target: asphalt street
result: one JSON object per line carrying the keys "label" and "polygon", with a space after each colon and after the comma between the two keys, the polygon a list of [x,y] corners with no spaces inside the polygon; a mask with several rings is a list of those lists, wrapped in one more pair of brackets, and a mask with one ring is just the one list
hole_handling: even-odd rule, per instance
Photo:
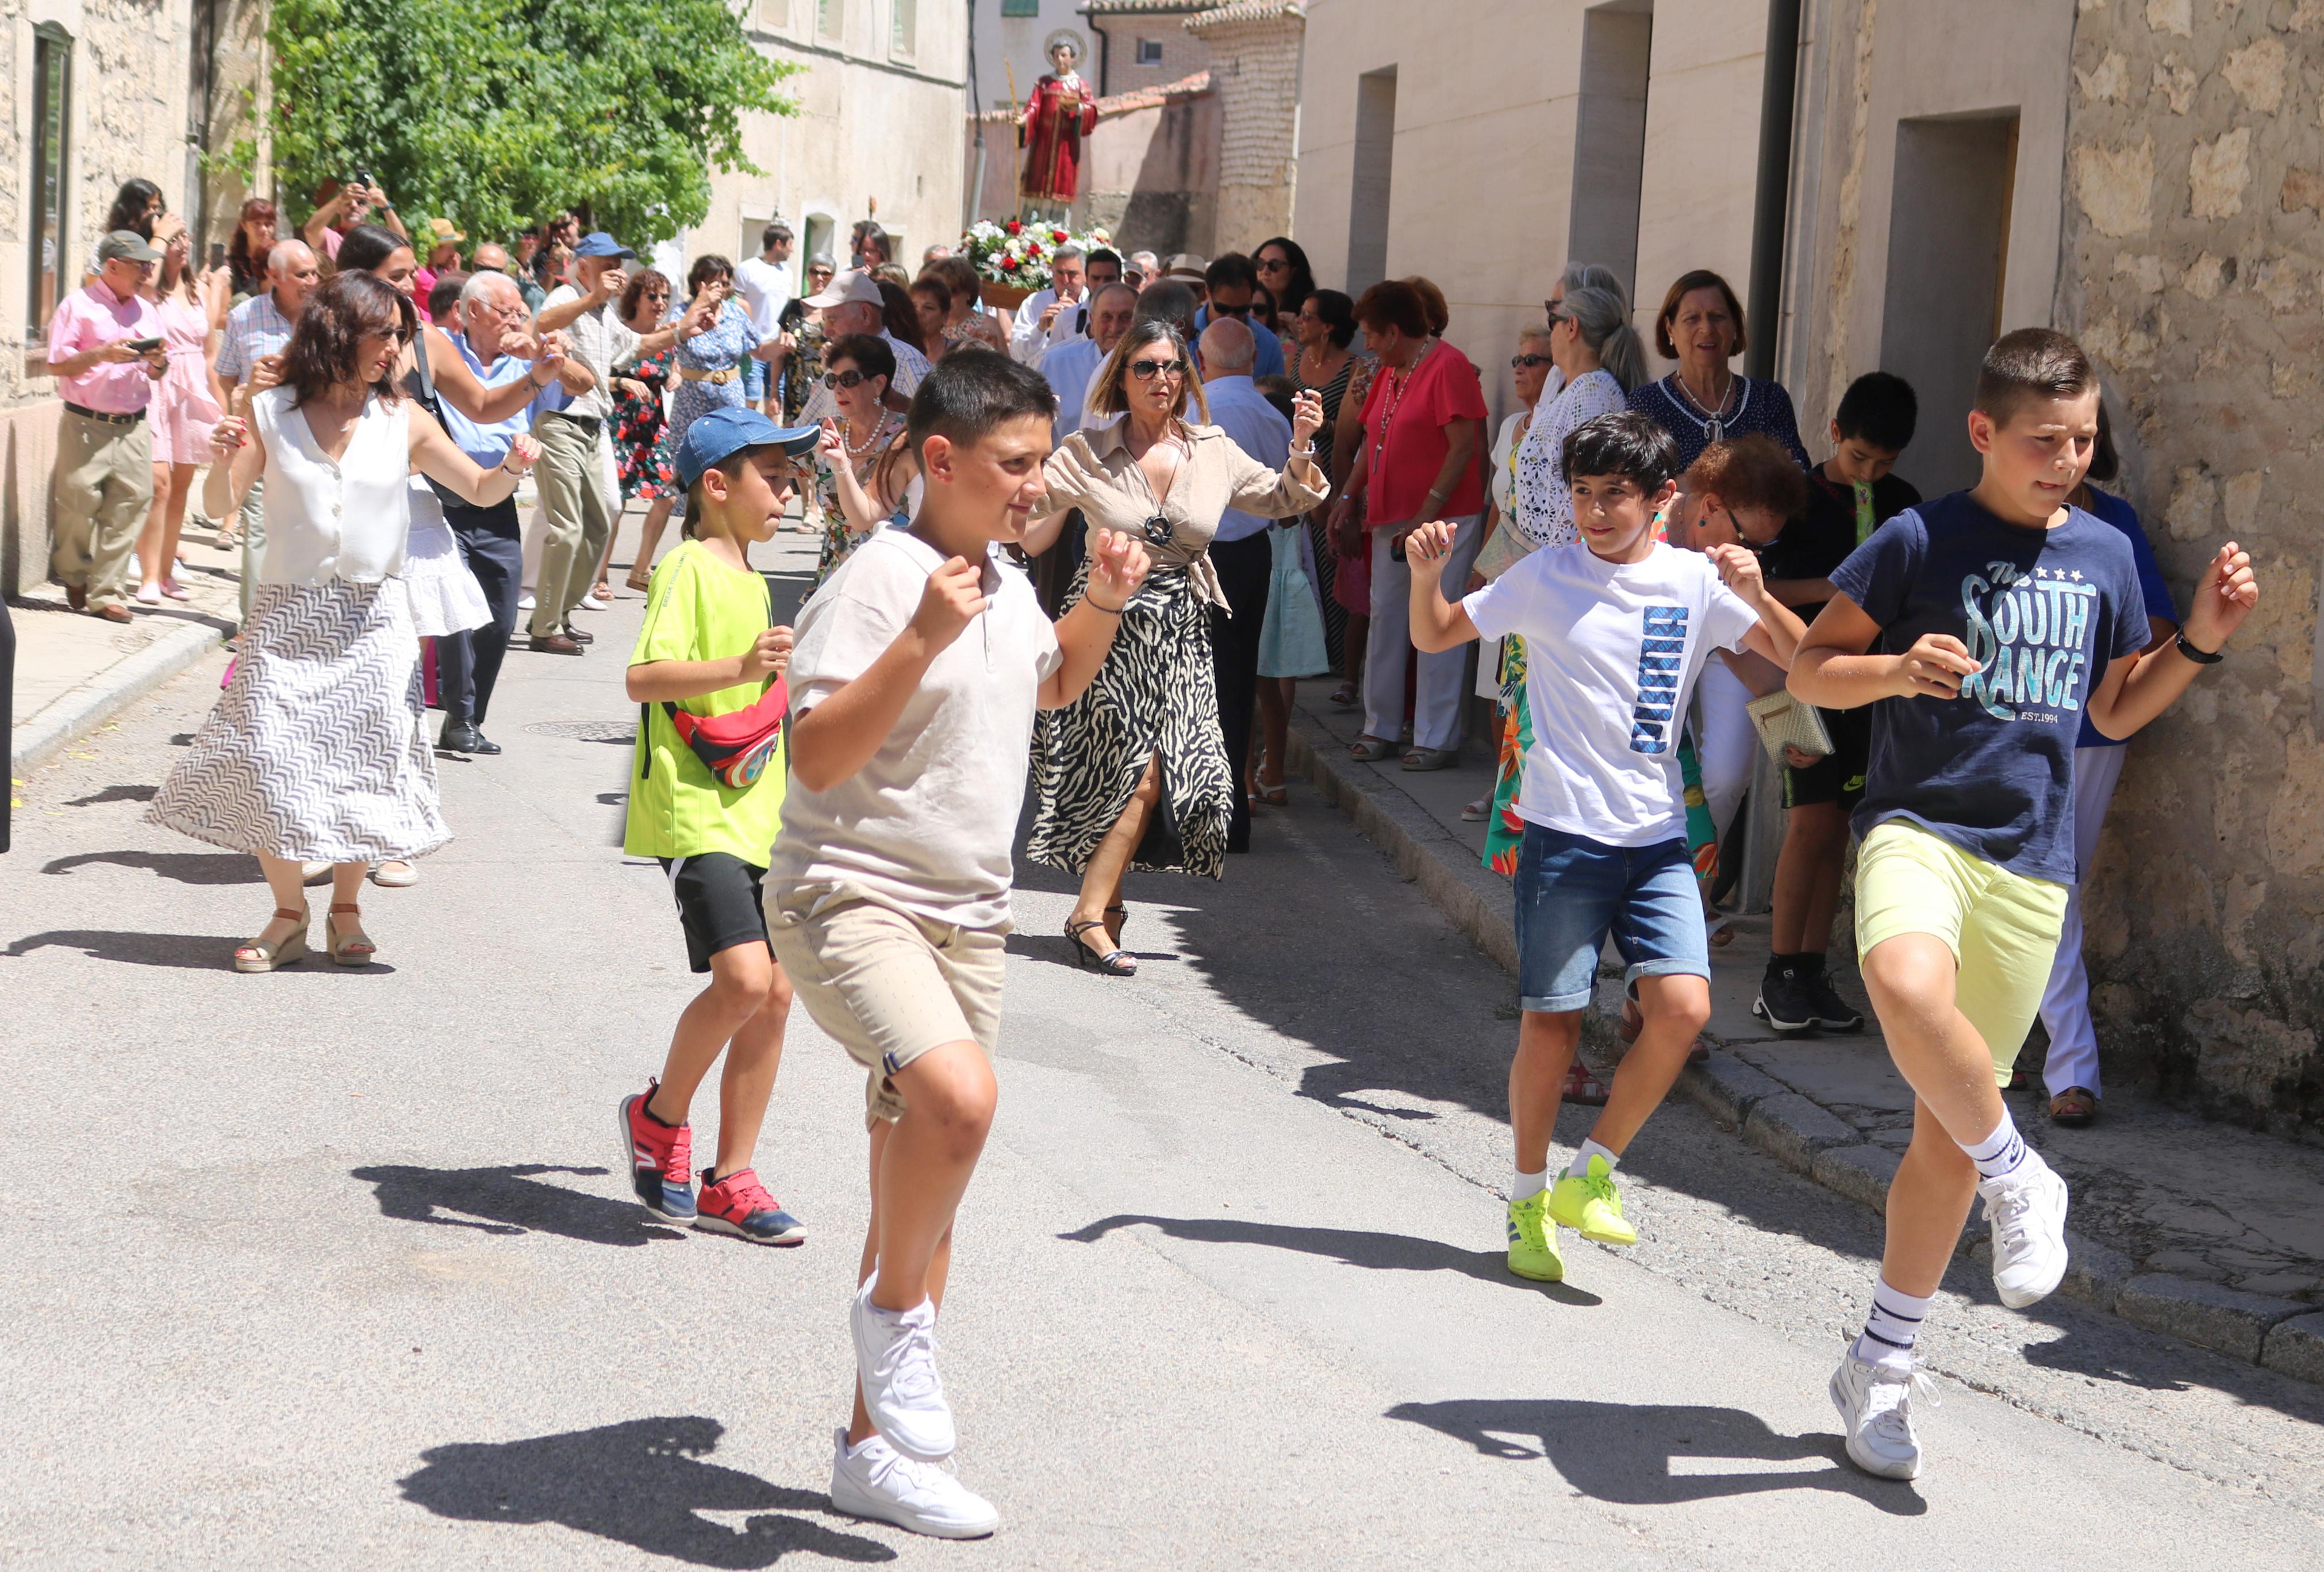
{"label": "asphalt street", "polygon": [[[1623,1253],[1569,1241],[1569,1282],[1532,1286],[1502,1271],[1503,1085],[1515,1029],[1514,990],[1339,816],[1298,787],[1218,883],[1141,875],[1130,886],[1135,981],[1075,971],[1058,929],[1071,901],[1060,874],[1020,868],[993,1139],[964,1209],[941,1359],[964,1434],[959,1472],[1004,1513],[992,1541],[947,1545],[833,1514],[824,1493],[853,1367],[843,1317],[865,1215],[860,1071],[798,1013],[758,1167],[813,1235],[788,1252],[661,1226],[625,1197],[613,1105],[659,1067],[671,1022],[695,988],[660,872],[618,849],[632,725],[620,673],[641,602],[625,592],[582,660],[513,652],[488,727],[506,754],[440,764],[452,842],[410,890],[365,892],[380,965],[237,976],[227,957],[272,908],[254,863],[142,824],[143,805],[215,698],[223,658],[197,668],[19,787],[17,849],[0,864],[0,1005],[14,1104],[0,1183],[0,1565],[12,1568],[569,1568],[847,1563],[1025,1567],[2313,1567],[2324,1505],[2324,1392],[2057,1300],[2015,1314],[1964,1264],[1923,1338],[1944,1401],[1923,1424],[1931,1467],[1914,1485],[1868,1480],[1846,1466],[1823,1384],[1871,1287],[1877,1219],[1784,1170],[1688,1105],[1662,1111],[1623,1169],[1641,1244]],[[758,552],[795,597],[814,542],[795,533]],[[716,1121],[709,1090],[696,1109],[698,1150]]]}

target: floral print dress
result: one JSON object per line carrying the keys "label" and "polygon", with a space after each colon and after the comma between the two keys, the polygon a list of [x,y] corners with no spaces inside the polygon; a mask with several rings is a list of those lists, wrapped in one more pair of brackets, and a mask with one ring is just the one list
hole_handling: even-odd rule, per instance
{"label": "floral print dress", "polygon": [[664,402],[676,354],[675,347],[639,357],[616,373],[618,377],[642,384],[650,391],[644,397],[616,383],[614,441],[618,476],[622,501],[670,497],[678,494]]}

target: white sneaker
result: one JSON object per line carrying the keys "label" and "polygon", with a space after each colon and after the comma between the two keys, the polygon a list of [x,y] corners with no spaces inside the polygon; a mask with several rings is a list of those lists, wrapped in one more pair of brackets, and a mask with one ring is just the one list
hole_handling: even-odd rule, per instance
{"label": "white sneaker", "polygon": [[2066,1184],[2038,1154],[2029,1151],[2017,1170],[1999,1179],[1981,1180],[1978,1186],[1992,1227],[1992,1270],[1995,1287],[2004,1304],[2015,1308],[2032,1305],[2052,1292],[2061,1281],[2069,1261],[2063,1229],[2070,1197]]}
{"label": "white sneaker", "polygon": [[904,1456],[926,1462],[939,1461],[952,1454],[956,1443],[954,1423],[936,1370],[935,1306],[927,1299],[912,1310],[892,1313],[872,1305],[871,1294],[877,1270],[861,1287],[851,1307],[851,1325],[865,1407],[875,1428]]}
{"label": "white sneaker", "polygon": [[991,1535],[997,1527],[1000,1515],[991,1504],[966,1488],[946,1466],[905,1457],[878,1434],[851,1449],[844,1428],[835,1432],[835,1456],[830,1493],[834,1510],[849,1515],[884,1521],[916,1532],[945,1539],[970,1539]]}
{"label": "white sneaker", "polygon": [[1903,1480],[1915,1479],[1921,1472],[1922,1454],[1911,1410],[1916,1395],[1924,1396],[1932,1409],[1940,1404],[1934,1382],[1914,1364],[1869,1363],[1856,1356],[1852,1347],[1846,1351],[1828,1386],[1829,1394],[1844,1424],[1846,1454],[1860,1469],[1877,1476]]}
{"label": "white sneaker", "polygon": [[529,591],[521,595],[517,608],[522,611],[528,611],[535,608],[535,596]]}
{"label": "white sneaker", "polygon": [[607,609],[608,602],[598,599],[593,593],[585,596],[577,604],[577,608],[594,611]]}

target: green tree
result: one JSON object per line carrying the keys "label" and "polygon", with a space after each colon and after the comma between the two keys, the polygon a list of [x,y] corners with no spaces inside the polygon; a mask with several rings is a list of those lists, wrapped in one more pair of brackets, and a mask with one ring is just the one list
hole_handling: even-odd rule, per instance
{"label": "green tree", "polygon": [[707,216],[710,168],[761,174],[742,153],[740,123],[744,113],[797,114],[779,85],[799,67],[759,54],[726,0],[275,0],[269,27],[275,88],[273,148],[280,190],[298,214],[325,181],[368,171],[407,213],[446,217],[475,238],[507,235],[569,206],[586,203],[598,224],[636,246],[668,237]]}

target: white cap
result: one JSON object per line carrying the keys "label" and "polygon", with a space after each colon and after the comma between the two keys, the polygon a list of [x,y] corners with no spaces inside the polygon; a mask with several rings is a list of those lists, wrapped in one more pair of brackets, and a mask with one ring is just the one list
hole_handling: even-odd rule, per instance
{"label": "white cap", "polygon": [[821,292],[807,298],[802,303],[808,308],[821,309],[845,303],[861,303],[884,307],[884,298],[876,281],[864,272],[851,269],[836,274]]}

